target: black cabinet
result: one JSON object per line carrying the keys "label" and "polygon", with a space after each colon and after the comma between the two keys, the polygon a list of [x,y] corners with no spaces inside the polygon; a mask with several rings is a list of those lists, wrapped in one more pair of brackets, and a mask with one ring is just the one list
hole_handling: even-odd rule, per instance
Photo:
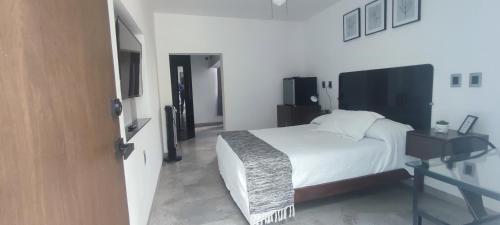
{"label": "black cabinet", "polygon": [[318,105],[308,105],[310,106],[303,105],[299,106],[299,105],[295,106],[289,105],[277,105],[277,115],[278,127],[296,126],[310,123],[313,119],[322,114],[321,107]]}

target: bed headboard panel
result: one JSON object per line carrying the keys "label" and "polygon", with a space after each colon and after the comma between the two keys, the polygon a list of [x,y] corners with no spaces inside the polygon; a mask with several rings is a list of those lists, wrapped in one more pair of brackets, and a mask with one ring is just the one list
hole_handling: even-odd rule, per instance
{"label": "bed headboard panel", "polygon": [[402,123],[409,124],[415,129],[430,129],[431,125],[432,100],[433,84],[433,65],[421,65],[393,68],[354,72],[342,73],[339,78],[339,108],[347,110],[362,110],[373,111],[385,116],[387,118]]}

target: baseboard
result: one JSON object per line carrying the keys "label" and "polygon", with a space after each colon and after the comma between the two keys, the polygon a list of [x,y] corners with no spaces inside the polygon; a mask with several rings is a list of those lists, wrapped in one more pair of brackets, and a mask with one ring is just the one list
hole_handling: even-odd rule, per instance
{"label": "baseboard", "polygon": [[201,123],[195,124],[195,128],[201,127],[214,126],[219,126],[223,125],[223,122],[212,122],[210,123]]}

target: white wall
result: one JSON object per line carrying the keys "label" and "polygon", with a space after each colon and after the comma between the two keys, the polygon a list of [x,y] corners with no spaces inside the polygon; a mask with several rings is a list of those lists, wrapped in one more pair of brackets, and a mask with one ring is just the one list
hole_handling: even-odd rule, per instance
{"label": "white wall", "polygon": [[[139,0],[108,0],[108,4],[110,20],[110,27],[115,67],[115,78],[117,85],[117,95],[121,98],[119,83],[118,63],[116,50],[115,27],[114,19],[116,15],[121,17],[138,37],[143,46],[142,66],[143,96],[129,101],[134,101],[137,107],[137,116],[140,118],[151,118],[151,120],[130,142],[135,143],[135,150],[129,158],[124,163],[124,167],[130,223],[132,225],[146,225],[147,223],[155,191],[162,162],[162,149],[160,119],[160,112],[157,69],[156,59],[156,46],[153,23],[153,15],[151,9],[147,7],[147,2]],[[120,119],[121,137],[125,138],[125,129],[123,115]]]}
{"label": "white wall", "polygon": [[217,90],[218,87],[217,82],[217,68],[210,68],[206,59],[209,56],[203,55],[194,55],[190,57],[191,59],[191,65],[194,111],[194,118],[195,124],[207,123],[222,122],[223,117],[217,115],[217,99],[218,95]]}
{"label": "white wall", "polygon": [[[108,0],[111,21],[115,10],[127,12],[135,25],[144,48],[143,69],[144,95],[136,100],[139,117],[151,117],[152,121],[132,140],[136,145],[136,150],[124,164],[131,225],[146,225],[161,165],[160,118],[160,107],[171,103],[171,95],[168,56],[173,53],[222,53],[224,68],[223,76],[226,128],[230,130],[272,127],[276,126],[276,105],[282,103],[282,90],[281,79],[286,76],[301,74],[316,75],[322,80],[332,80],[336,82],[333,93],[337,93],[337,79],[340,72],[429,63],[435,66],[435,77],[433,121],[444,119],[452,122],[452,127],[457,128],[468,113],[481,117],[475,131],[490,134],[493,142],[498,144],[500,140],[500,105],[495,101],[500,92],[496,85],[500,82],[498,62],[500,55],[500,27],[496,23],[500,18],[497,10],[500,6],[500,0],[459,0],[423,1],[422,21],[400,28],[388,30],[369,37],[363,36],[359,39],[346,43],[342,42],[342,14],[363,5],[370,0],[344,0],[305,22],[305,28],[302,23],[162,14],[155,14],[154,21],[150,10],[143,0],[114,0]],[[483,87],[479,89],[462,88],[458,89],[449,89],[449,74],[454,73],[464,73],[483,71]],[[492,174],[485,174],[485,182],[498,182],[495,175],[496,170],[492,169]],[[326,105],[324,92],[320,92],[322,103]],[[114,34],[114,25],[112,21],[110,33]],[[121,117],[122,136],[124,136],[123,121]],[[156,58],[158,62],[158,77],[156,69]],[[144,152],[148,160],[144,163]],[[116,42],[112,44],[116,51]],[[392,15],[389,9],[388,18]]]}
{"label": "white wall", "polygon": [[[467,114],[474,114],[480,117],[474,131],[489,134],[493,143],[500,144],[500,105],[497,100],[500,95],[500,69],[499,65],[500,53],[500,26],[498,26],[500,1],[494,0],[422,0],[422,21],[399,28],[391,28],[391,6],[392,1],[388,1],[388,30],[371,36],[365,36],[346,43],[342,42],[342,15],[358,7],[362,7],[362,30],[364,35],[364,5],[372,0],[343,0],[308,20],[305,25],[307,70],[321,79],[335,81],[334,93],[336,99],[338,91],[338,74],[343,72],[431,63],[435,67],[433,121],[442,119],[450,121],[452,128],[458,128]],[[483,72],[483,88],[468,88],[468,76],[469,72]],[[449,78],[452,73],[464,73],[463,87],[458,89],[450,88]],[[490,168],[491,174],[483,174],[482,182],[495,182],[500,190],[500,181],[497,177],[498,167]],[[322,105],[327,106],[326,95],[321,90]],[[453,189],[432,183],[433,185],[454,193]]]}
{"label": "white wall", "polygon": [[176,53],[222,53],[223,67],[223,82],[224,120],[225,128],[229,130],[263,128],[276,126],[276,105],[282,103],[282,77],[299,74],[304,70],[303,26],[299,23],[273,21],[269,20],[257,20],[165,14],[155,14],[156,37],[158,50],[158,66],[160,77],[160,92],[162,105],[171,104],[171,96],[169,58],[169,54]]}

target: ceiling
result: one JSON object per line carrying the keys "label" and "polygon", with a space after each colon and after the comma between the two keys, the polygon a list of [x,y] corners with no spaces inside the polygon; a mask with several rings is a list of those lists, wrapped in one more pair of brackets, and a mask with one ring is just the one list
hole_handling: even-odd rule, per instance
{"label": "ceiling", "polygon": [[271,0],[151,0],[156,13],[157,12],[209,16],[230,17],[264,19],[289,20],[296,21],[303,21],[320,12],[340,0],[288,0],[287,4],[280,7],[271,4]]}

